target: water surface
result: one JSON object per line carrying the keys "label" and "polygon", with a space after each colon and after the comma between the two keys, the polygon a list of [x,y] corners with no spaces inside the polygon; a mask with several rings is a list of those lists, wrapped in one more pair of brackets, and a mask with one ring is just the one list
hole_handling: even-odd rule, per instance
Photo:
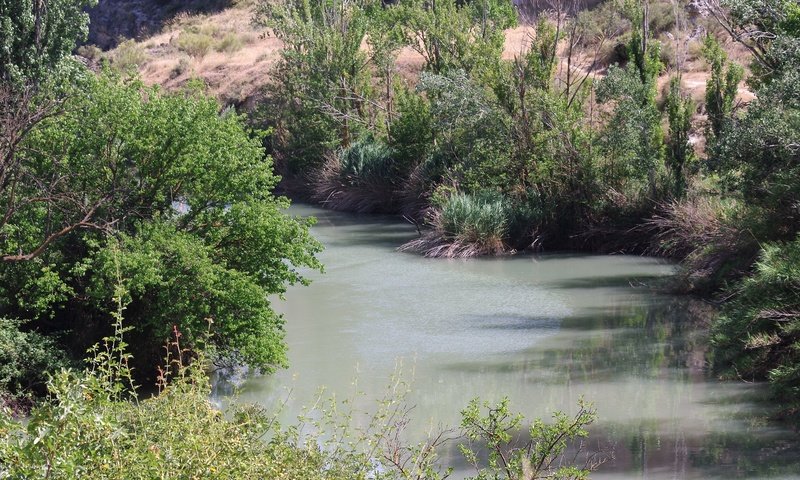
{"label": "water surface", "polygon": [[[706,373],[702,309],[686,299],[660,294],[650,287],[671,275],[675,267],[658,259],[630,256],[547,255],[465,260],[428,259],[395,251],[398,245],[418,235],[412,225],[387,217],[349,215],[294,205],[291,214],[318,217],[313,233],[327,248],[320,258],[325,265],[325,274],[311,273],[311,287],[294,287],[274,306],[285,315],[291,368],[273,376],[249,378],[243,385],[237,400],[273,406],[286,402],[285,417],[296,416],[322,386],[340,398],[361,390],[364,408],[383,395],[399,363],[413,387],[408,401],[415,406],[408,435],[418,441],[433,426],[459,424],[459,412],[473,396],[492,401],[509,396],[512,408],[530,417],[551,415],[554,410],[573,411],[580,395],[595,403],[600,418],[592,428],[592,448],[614,449],[614,459],[604,464],[592,478],[800,478],[800,449],[797,434],[766,421],[768,406],[759,402],[764,386],[737,382],[718,382]],[[458,477],[467,473],[454,444],[444,451],[444,461],[459,468]]]}

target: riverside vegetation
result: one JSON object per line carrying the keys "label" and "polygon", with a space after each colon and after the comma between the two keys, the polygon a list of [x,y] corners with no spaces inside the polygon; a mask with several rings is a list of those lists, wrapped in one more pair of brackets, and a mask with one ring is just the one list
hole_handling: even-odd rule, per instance
{"label": "riverside vegetation", "polygon": [[[143,85],[131,72],[89,71],[70,54],[88,30],[85,10],[94,0],[0,0],[0,341],[0,386],[5,404],[27,411],[34,396],[49,396],[22,425],[3,414],[0,474],[14,478],[94,475],[101,478],[206,475],[238,477],[277,474],[331,478],[435,478],[430,446],[393,446],[383,458],[373,446],[302,442],[297,429],[280,430],[264,413],[250,410],[226,419],[209,405],[202,361],[246,363],[267,373],[286,364],[282,319],[272,309],[267,296],[283,294],[288,284],[305,282],[301,268],[322,269],[315,256],[322,247],[308,233],[310,222],[283,214],[289,201],[272,193],[278,182],[266,144],[288,185],[331,208],[404,214],[423,226],[421,237],[402,248],[432,256],[499,254],[531,248],[648,251],[683,259],[685,289],[728,299],[712,329],[713,365],[722,375],[770,380],[791,413],[800,400],[800,271],[798,143],[800,136],[800,7],[792,0],[735,0],[708,6],[723,28],[752,54],[748,84],[758,96],[744,108],[735,99],[744,70],[729,60],[716,37],[707,36],[702,52],[712,69],[703,106],[693,104],[681,90],[679,68],[663,93],[657,85],[666,69],[647,4],[630,1],[579,13],[577,5],[557,4],[553,14],[541,16],[526,52],[510,60],[502,58],[503,30],[518,21],[510,3],[500,0],[402,0],[389,5],[369,0],[257,2],[255,20],[286,44],[262,105],[248,121],[268,128],[270,135],[248,128],[245,117],[221,106],[195,82],[175,93]],[[494,449],[480,478],[532,478],[556,468],[568,438],[581,438],[594,413],[583,406],[574,421],[559,415],[553,427],[534,422],[529,448],[507,450],[510,434],[519,424],[503,403],[484,412],[476,402],[464,411],[464,432]],[[602,80],[591,75],[595,65],[578,62],[579,51],[594,45],[598,56],[604,39],[626,31]],[[415,83],[399,77],[393,65],[401,47],[413,47],[424,59],[424,70]],[[132,371],[144,382],[160,379],[161,393],[148,401],[137,398]],[[690,140],[699,133],[691,120],[699,107],[707,116],[702,152]],[[380,432],[369,445],[386,445],[397,424],[379,415]],[[162,340],[175,334],[166,366],[158,371]],[[87,348],[101,342],[84,374],[77,363]],[[562,476],[582,479],[588,470],[566,466]],[[222,467],[209,452],[227,452],[225,471],[210,471]],[[122,346],[122,311],[129,331]]]}
{"label": "riverside vegetation", "polygon": [[[687,20],[680,11],[652,13],[648,2],[607,2],[591,10],[580,10],[580,3],[552,2],[552,11],[541,14],[525,50],[510,59],[504,57],[502,30],[515,24],[516,17],[507,1],[399,1],[388,7],[373,1],[321,2],[264,0],[257,4],[255,19],[286,44],[265,94],[265,122],[275,129],[270,143],[277,162],[296,192],[335,210],[399,213],[421,226],[421,236],[400,248],[430,256],[460,257],[550,249],[653,253],[683,260],[680,290],[722,300],[722,313],[712,327],[713,367],[723,378],[769,379],[789,414],[797,408],[800,392],[799,348],[800,286],[797,274],[800,129],[797,65],[800,60],[800,9],[794,0],[733,0],[703,3],[720,33],[707,32],[700,52],[710,69],[703,103],[696,103],[682,89],[682,63],[687,47],[662,43],[655,36],[672,26],[676,36]],[[747,85],[756,95],[748,104],[737,98],[746,69],[731,60],[720,42],[728,39],[749,53]],[[403,47],[415,50],[425,61],[418,79],[409,82],[392,67]],[[611,63],[602,75],[593,75],[602,62]]]}

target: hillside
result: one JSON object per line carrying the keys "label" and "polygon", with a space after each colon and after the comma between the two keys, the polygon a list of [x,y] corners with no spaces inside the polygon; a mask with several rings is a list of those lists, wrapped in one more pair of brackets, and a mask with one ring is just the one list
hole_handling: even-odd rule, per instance
{"label": "hillside", "polygon": [[[81,48],[81,52],[95,62],[106,57],[118,70],[136,68],[145,83],[172,89],[179,88],[192,78],[199,78],[205,82],[210,92],[225,104],[244,105],[258,97],[260,89],[269,83],[270,72],[279,57],[282,43],[267,31],[252,24],[253,6],[251,1],[185,2],[178,4],[156,0],[105,0],[97,8],[90,26],[90,46]],[[704,34],[719,28],[713,19],[704,17],[696,7],[687,6],[677,11],[668,1],[654,5],[651,22],[664,46],[662,56],[667,68],[660,82],[662,87],[681,64],[683,88],[699,103],[703,99],[709,67],[699,54]],[[625,27],[617,18],[616,35],[594,39],[596,43],[588,42],[578,54],[578,68],[584,72],[596,62],[590,74],[594,76],[602,76],[609,63],[614,62],[614,47],[624,39]],[[526,49],[535,30],[532,26],[525,24],[506,31],[504,58],[511,59]],[[407,46],[399,53],[396,63],[397,73],[413,82],[424,65],[423,57]],[[723,45],[733,59],[744,59],[747,53],[738,44],[728,42]],[[591,21],[609,22],[601,8],[594,16],[586,15]],[[754,97],[742,84],[739,97],[741,101],[748,101]],[[567,65],[563,61],[558,72],[563,76]],[[92,46],[93,41],[106,52],[101,52]],[[111,32],[118,34],[115,41],[111,41]],[[595,52],[595,46],[601,43],[604,47]]]}

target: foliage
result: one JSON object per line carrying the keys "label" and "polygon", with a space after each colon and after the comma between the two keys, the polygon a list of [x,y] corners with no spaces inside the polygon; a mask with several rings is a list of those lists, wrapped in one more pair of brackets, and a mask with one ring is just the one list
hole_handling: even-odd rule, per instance
{"label": "foliage", "polygon": [[43,122],[28,138],[20,169],[16,173],[15,190],[2,197],[6,215],[0,233],[0,250],[6,267],[0,272],[1,312],[40,323],[45,319],[58,330],[74,330],[77,344],[90,344],[105,330],[103,316],[110,278],[114,278],[113,257],[118,249],[132,299],[130,325],[136,328],[134,351],[149,367],[172,322],[179,322],[192,343],[200,332],[195,319],[214,318],[213,338],[223,350],[265,369],[284,364],[281,320],[270,309],[267,295],[283,293],[287,283],[304,282],[297,267],[320,267],[313,255],[321,248],[308,234],[308,222],[289,219],[282,211],[289,203],[270,194],[276,182],[258,137],[245,129],[236,114],[219,114],[219,105],[196,89],[169,95],[132,81],[124,82],[106,74],[77,89],[59,118]]}
{"label": "foliage", "polygon": [[651,39],[645,26],[647,22],[646,12],[638,2],[626,2],[625,12],[632,24],[632,32],[628,47],[630,61],[625,67],[611,66],[607,75],[600,83],[597,90],[597,102],[602,103],[615,102],[613,111],[605,123],[602,147],[608,162],[603,180],[611,184],[630,197],[635,198],[645,195],[656,199],[662,187],[660,183],[665,154],[664,135],[661,126],[661,114],[656,105],[656,80],[663,67],[660,61],[660,45]]}
{"label": "foliage", "polygon": [[687,167],[694,161],[694,149],[689,137],[692,126],[692,117],[695,111],[695,105],[692,99],[681,92],[680,77],[673,77],[670,81],[670,88],[665,104],[669,126],[669,135],[667,141],[667,165],[672,177],[672,194],[676,199],[684,196],[686,192]]}
{"label": "foliage", "polygon": [[631,62],[624,68],[613,66],[609,68],[608,74],[601,82],[597,90],[597,98],[600,103],[615,101],[614,110],[605,123],[601,144],[607,162],[602,169],[604,183],[615,187],[635,198],[647,195],[653,196],[659,189],[659,174],[663,166],[664,154],[663,132],[661,128],[661,115],[655,102],[655,77],[650,77],[643,83],[638,69]]}
{"label": "foliage", "polygon": [[735,119],[724,132],[712,159],[713,165],[721,172],[730,195],[740,196],[749,204],[761,210],[754,218],[762,217],[762,221],[754,225],[759,239],[790,241],[797,232],[800,195],[800,150],[796,141],[800,136],[800,73],[788,72],[760,90],[757,99],[752,102],[742,119]]}
{"label": "foliage", "polygon": [[720,136],[724,126],[729,122],[733,113],[734,102],[738,91],[738,87],[743,75],[743,69],[735,64],[728,64],[727,56],[718,41],[712,35],[707,35],[704,41],[702,54],[711,67],[711,76],[707,82],[705,95],[706,109],[711,128],[711,140]]}
{"label": "foliage", "polygon": [[513,146],[510,136],[510,118],[495,102],[491,92],[469,77],[461,70],[442,75],[423,73],[417,88],[431,99],[431,112],[437,145],[437,153],[444,168],[439,173],[454,176],[459,182],[463,182],[467,191],[495,187],[490,182],[505,183]]}
{"label": "foliage", "polygon": [[146,61],[147,57],[145,53],[137,44],[134,40],[130,39],[119,44],[115,50],[112,57],[114,70],[122,74],[127,73],[135,75],[136,70]]}
{"label": "foliage", "polygon": [[0,318],[0,396],[5,393],[16,396],[43,395],[47,372],[55,371],[67,365],[66,356],[53,340],[34,331],[24,331],[22,322],[4,318]]}
{"label": "foliage", "polygon": [[264,0],[258,5],[255,21],[272,29],[273,34],[288,46],[281,51],[281,60],[273,73],[274,85],[268,95],[275,109],[271,114],[276,116],[280,152],[292,161],[287,170],[293,173],[308,173],[312,167],[320,166],[326,153],[340,146],[346,148],[358,137],[360,131],[375,118],[371,113],[373,91],[367,54],[360,48],[371,24],[367,9],[375,1],[369,0],[320,1],[294,0],[279,2]]}
{"label": "foliage", "polygon": [[391,123],[388,137],[390,145],[395,149],[397,161],[409,169],[417,165],[423,161],[432,148],[434,139],[433,128],[434,119],[431,112],[431,104],[426,98],[407,88],[396,88],[395,104],[396,108],[396,114]]}
{"label": "foliage", "polygon": [[[528,429],[527,438],[519,445],[511,439],[521,427],[522,415],[511,413],[508,399],[504,398],[495,406],[474,398],[462,412],[462,427],[470,444],[459,446],[468,462],[474,466],[478,474],[474,479],[481,480],[506,478],[510,480],[519,479],[557,478],[562,479],[586,479],[591,471],[601,463],[590,457],[583,469],[574,464],[564,465],[563,458],[567,453],[568,447],[581,449],[580,441],[588,436],[586,429],[597,418],[595,409],[581,399],[578,403],[578,411],[572,418],[560,411],[553,414],[554,423],[546,424],[540,419],[536,419]],[[488,451],[488,459],[486,466],[482,466],[473,443],[482,443]]]}
{"label": "foliage", "polygon": [[0,455],[4,460],[0,472],[10,478],[92,478],[103,479],[126,478],[311,478],[328,479],[365,478],[342,475],[344,468],[315,446],[302,447],[290,441],[292,433],[273,430],[274,418],[258,408],[243,409],[228,419],[208,401],[210,387],[203,368],[203,356],[188,364],[184,363],[179,336],[170,345],[159,395],[145,400],[137,400],[126,392],[131,380],[121,336],[106,338],[96,353],[92,368],[82,373],[64,370],[54,375],[49,384],[51,400],[34,410],[25,424],[3,417],[0,426],[3,440],[0,444]]}
{"label": "foliage", "polygon": [[748,379],[769,379],[779,396],[790,401],[790,408],[797,408],[800,395],[800,237],[790,242],[764,245],[753,275],[740,282],[737,298],[726,306],[721,317],[713,326],[712,341],[715,348],[714,364],[717,370],[727,371],[728,375]]}
{"label": "foliage", "polygon": [[0,81],[18,83],[39,83],[62,69],[69,60],[70,54],[78,41],[85,40],[88,33],[88,15],[84,10],[95,5],[97,0],[51,0],[45,3],[35,0],[1,0],[0,5]]}
{"label": "foliage", "polygon": [[435,2],[427,2],[423,0],[401,0],[395,9],[406,38],[406,43],[424,57],[427,70],[435,74],[446,74],[453,71],[461,70],[478,77],[488,74],[495,68],[502,52],[504,40],[503,30],[516,25],[516,15],[511,4],[501,0],[485,0],[466,2],[455,0],[439,0]]}
{"label": "foliage", "polygon": [[733,39],[743,45],[752,55],[751,69],[753,73],[750,83],[755,87],[768,83],[773,79],[793,70],[800,64],[800,24],[797,3],[792,1],[776,0],[726,0],[721,5],[711,4],[717,7],[712,9],[712,13]]}

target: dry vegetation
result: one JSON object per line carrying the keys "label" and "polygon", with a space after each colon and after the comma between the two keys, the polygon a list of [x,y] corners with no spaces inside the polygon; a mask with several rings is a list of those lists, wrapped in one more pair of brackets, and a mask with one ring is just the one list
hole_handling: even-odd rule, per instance
{"label": "dry vegetation", "polygon": [[[161,33],[141,41],[127,40],[105,55],[122,71],[136,67],[145,83],[172,89],[179,88],[192,78],[202,79],[208,87],[209,92],[226,104],[242,105],[259,96],[260,89],[269,82],[271,69],[278,59],[283,44],[267,31],[252,24],[252,2],[240,2],[235,6],[214,14],[204,15],[180,14],[165,25]],[[656,29],[663,48],[662,56],[668,70],[660,81],[661,90],[666,91],[669,76],[682,69],[682,86],[700,106],[703,102],[708,68],[700,53],[703,35],[707,32],[717,32],[720,28],[713,19],[700,16],[690,17],[682,7],[678,10],[670,1],[662,1],[653,7],[651,27]],[[602,76],[608,64],[614,60],[614,48],[623,38],[585,39],[572,70],[580,74],[591,71],[592,76]],[[408,81],[414,82],[424,65],[424,59],[409,46],[399,52],[396,63],[397,72]],[[511,59],[527,47],[534,29],[531,25],[522,25],[506,31],[504,58]],[[742,46],[728,40],[724,46],[732,60],[745,63],[747,53]],[[753,96],[742,84],[740,102],[752,101]],[[699,108],[695,120],[699,132],[704,122],[704,112]],[[558,73],[563,77],[568,68],[563,60]],[[83,47],[83,51],[93,53],[91,60],[96,61],[98,56],[88,47]],[[701,135],[697,134],[699,152],[702,148]],[[565,45],[561,53],[566,57]],[[720,34],[717,38],[728,38]]]}

